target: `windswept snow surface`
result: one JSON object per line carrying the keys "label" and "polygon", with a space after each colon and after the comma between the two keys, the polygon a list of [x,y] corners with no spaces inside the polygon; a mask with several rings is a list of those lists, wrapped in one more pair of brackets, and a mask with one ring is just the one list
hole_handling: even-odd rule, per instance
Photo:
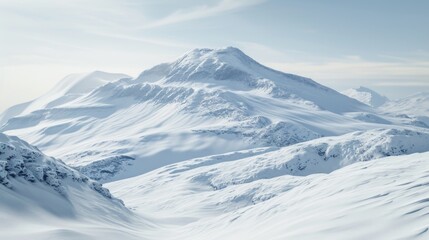
{"label": "windswept snow surface", "polygon": [[343,94],[351,98],[353,98],[369,106],[375,107],[379,107],[386,103],[390,101],[387,97],[383,96],[376,92],[368,88],[364,87],[358,87],[360,88],[350,89],[340,92]]}
{"label": "windswept snow surface", "polygon": [[[266,178],[262,176],[246,181],[231,183],[229,176],[253,175],[246,165],[234,164],[237,159],[254,154],[258,155],[270,154],[268,149],[259,149],[252,152],[242,152],[204,159],[182,162],[187,167],[169,166],[135,178],[109,183],[108,187],[130,207],[141,213],[153,213],[172,224],[168,230],[163,230],[168,239],[387,239],[427,239],[429,235],[428,227],[429,213],[429,153],[405,155],[355,163],[326,174],[312,174],[304,176],[294,176],[286,173]],[[224,187],[215,187],[213,179],[218,176],[216,184]],[[278,159],[285,155],[278,151]]]}
{"label": "windswept snow surface", "polygon": [[[14,137],[0,135],[1,150],[0,219],[0,236],[5,239],[198,239],[313,239],[317,238],[338,239],[428,239],[429,191],[429,152],[403,156],[387,157],[368,161],[365,156],[372,155],[376,158],[388,155],[403,154],[402,148],[414,149],[410,153],[424,150],[427,135],[405,130],[386,130],[380,129],[367,133],[358,132],[339,137],[318,139],[304,144],[309,147],[262,148],[190,160],[166,166],[141,176],[107,184],[114,195],[123,199],[128,209],[101,187],[94,188],[94,182],[55,159],[45,156],[35,148]],[[270,169],[289,154],[310,158],[319,158],[320,163],[336,166],[322,173],[304,172],[298,175],[282,170],[279,174],[257,175],[258,170]],[[341,166],[335,158],[326,161],[320,151],[313,151],[321,143],[328,145],[325,156],[333,152],[350,160]],[[360,151],[364,157],[350,154],[350,148]],[[246,176],[247,181],[231,181],[231,179],[242,179]],[[366,137],[372,140],[367,144],[363,143]],[[295,161],[293,155],[287,162]],[[352,139],[357,139],[356,148]],[[293,149],[304,149],[298,153]]]}
{"label": "windswept snow surface", "polygon": [[[220,193],[240,194],[242,186],[252,186],[262,179],[275,179],[285,176],[311,176],[320,173],[329,173],[357,162],[363,162],[390,156],[418,153],[429,151],[429,131],[419,132],[407,130],[387,129],[376,129],[365,132],[356,132],[336,137],[326,137],[282,148],[261,148],[199,158],[185,161],[163,167],[143,175],[113,183],[108,186],[117,191],[119,196],[132,197],[139,200],[139,196],[145,196],[141,202],[132,207],[147,209],[147,212],[166,212],[170,214],[182,215],[192,209],[191,213],[213,209],[225,210],[223,206],[228,208],[234,205],[235,197],[230,198],[230,204],[219,204],[220,199],[225,199]],[[254,203],[266,198],[270,198],[277,195],[269,191],[262,193],[256,192],[250,187],[247,191],[251,196],[242,200],[238,200],[237,205]],[[178,206],[174,202],[183,202],[193,206],[188,208]],[[217,202],[211,206],[207,206],[211,200]],[[167,193],[172,196],[158,199]],[[149,210],[149,206],[155,207]]]}

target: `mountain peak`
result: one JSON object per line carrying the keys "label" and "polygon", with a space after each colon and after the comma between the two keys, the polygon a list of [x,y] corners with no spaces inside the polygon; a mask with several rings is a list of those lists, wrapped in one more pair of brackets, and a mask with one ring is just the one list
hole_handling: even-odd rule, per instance
{"label": "mountain peak", "polygon": [[217,49],[203,48],[197,48],[189,51],[173,62],[161,64],[143,72],[136,80],[147,82],[156,82],[160,80],[165,83],[172,83],[207,84],[213,87],[241,88],[246,89],[253,88],[257,85],[256,82],[263,79],[268,79],[272,82],[283,82],[285,83],[291,81],[302,84],[319,85],[310,79],[291,74],[281,72],[262,65],[247,55],[239,49],[234,47],[226,47]]}
{"label": "mountain peak", "polygon": [[209,61],[209,62],[213,62],[231,65],[237,67],[244,67],[244,66],[248,67],[250,63],[258,63],[239,49],[234,47],[226,47],[224,48],[213,49],[207,48],[197,48],[185,53],[182,57],[178,59],[175,63],[180,64],[187,64],[191,63],[196,64]]}
{"label": "mountain peak", "polygon": [[374,107],[379,107],[389,101],[390,101],[388,98],[378,93],[373,90],[366,87],[360,86],[361,87],[349,89],[342,92],[343,94],[347,96],[355,99],[367,105]]}
{"label": "mountain peak", "polygon": [[368,92],[377,93],[371,89],[368,88],[363,86],[359,86],[361,87],[356,88],[357,91]]}
{"label": "mountain peak", "polygon": [[228,47],[211,49],[212,48],[196,48],[189,51],[182,56],[194,56],[198,55],[200,56],[208,54],[222,54],[239,55],[249,57],[239,49],[235,47],[229,46]]}
{"label": "mountain peak", "polygon": [[[174,62],[161,64],[143,72],[134,82],[155,83],[159,85],[198,87],[196,88],[215,89],[229,91],[254,91],[266,94],[276,98],[293,99],[299,99],[312,102],[324,109],[337,112],[352,111],[366,107],[364,105],[342,95],[337,92],[318,83],[308,78],[303,77],[278,71],[265,66],[257,62],[237,48],[233,47],[227,47],[218,49],[198,48],[188,52]],[[334,107],[333,102],[341,102],[341,108],[337,103]]]}
{"label": "mountain peak", "polygon": [[215,80],[231,80],[234,82],[246,82],[251,78],[261,78],[268,69],[257,62],[237,48],[233,47],[227,47],[218,49],[202,48],[197,48],[187,52],[176,60],[170,63],[161,64],[143,72],[136,80],[148,82],[154,82],[162,79],[166,82],[197,83],[210,84],[213,86],[220,86],[227,82],[220,82]]}

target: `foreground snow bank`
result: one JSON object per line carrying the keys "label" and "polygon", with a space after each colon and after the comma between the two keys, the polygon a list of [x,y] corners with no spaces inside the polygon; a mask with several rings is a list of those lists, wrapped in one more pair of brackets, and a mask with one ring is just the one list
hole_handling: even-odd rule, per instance
{"label": "foreground snow bank", "polygon": [[[220,189],[215,189],[201,183],[181,181],[178,175],[188,179],[192,178],[191,171],[171,171],[169,177],[157,179],[146,177],[120,181],[108,184],[112,191],[119,196],[129,205],[141,212],[155,213],[173,225],[167,230],[159,230],[170,239],[247,239],[251,240],[268,239],[420,239],[428,239],[429,205],[429,152],[418,154],[382,158],[372,161],[358,162],[327,174],[314,174],[306,176],[296,176],[286,175],[233,185]],[[250,153],[230,154],[227,160],[232,161]],[[158,172],[158,177],[167,174],[168,168],[164,168],[164,172]],[[208,169],[201,167],[198,171],[202,173]],[[211,164],[219,164],[217,160],[213,158]],[[258,149],[259,154],[270,150]],[[169,183],[174,183],[174,188]]]}
{"label": "foreground snow bank", "polygon": [[[188,239],[189,234],[194,239],[325,239],[429,239],[429,153],[396,157],[390,157],[368,162],[357,163],[327,175],[322,175],[288,190],[269,200],[242,208],[188,225],[182,230],[185,234],[176,239]],[[279,177],[276,181],[286,184],[292,179]]]}

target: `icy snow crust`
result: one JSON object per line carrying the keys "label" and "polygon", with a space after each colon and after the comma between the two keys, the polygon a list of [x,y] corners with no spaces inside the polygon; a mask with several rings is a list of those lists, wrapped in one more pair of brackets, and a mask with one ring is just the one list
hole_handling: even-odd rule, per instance
{"label": "icy snow crust", "polygon": [[[398,101],[396,105],[389,101],[374,109],[376,93],[368,89],[358,89],[371,101],[364,104],[306,78],[273,70],[263,66],[235,48],[197,49],[189,52],[174,62],[162,64],[145,71],[135,80],[124,75],[100,72],[69,76],[50,92],[36,100],[13,107],[0,116],[0,131],[19,136],[39,148],[34,147],[15,137],[0,135],[0,238],[11,239],[391,239],[428,239],[429,205],[429,116],[425,110],[426,96],[422,94]],[[114,197],[95,180],[104,181]],[[46,157],[38,148],[55,157]],[[405,108],[412,105],[415,111]]]}

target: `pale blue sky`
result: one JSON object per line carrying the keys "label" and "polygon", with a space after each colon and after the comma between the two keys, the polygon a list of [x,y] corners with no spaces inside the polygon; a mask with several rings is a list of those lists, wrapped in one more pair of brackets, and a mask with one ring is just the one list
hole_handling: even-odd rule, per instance
{"label": "pale blue sky", "polygon": [[126,73],[135,76],[145,69],[161,62],[171,61],[185,52],[196,47],[217,48],[227,46],[236,46],[261,63],[283,71],[310,77],[321,83],[339,90],[362,85],[372,88],[392,98],[402,97],[418,91],[429,91],[429,0],[357,0],[353,1],[335,0],[212,0],[206,1],[184,0],[180,1],[164,0],[149,1],[135,0],[28,0],[14,1],[0,0],[0,111],[9,106],[37,97],[50,88],[61,78],[70,73],[97,70]]}

